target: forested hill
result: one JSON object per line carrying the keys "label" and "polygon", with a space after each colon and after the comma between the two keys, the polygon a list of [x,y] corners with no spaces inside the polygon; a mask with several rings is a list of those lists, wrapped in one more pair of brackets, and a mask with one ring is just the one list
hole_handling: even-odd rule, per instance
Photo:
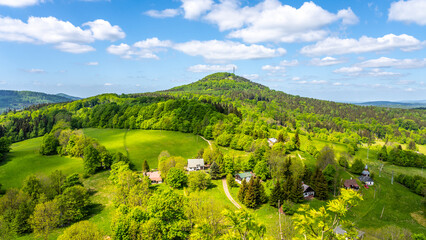
{"label": "forested hill", "polygon": [[19,110],[28,107],[32,105],[38,104],[55,103],[66,102],[79,99],[75,97],[69,96],[65,94],[61,94],[55,95],[38,92],[26,91],[18,91],[4,90],[0,90],[0,113],[5,111],[9,109],[13,110],[14,109]]}
{"label": "forested hill", "polygon": [[[413,130],[422,127],[426,127],[426,112],[421,110],[394,109],[381,107],[369,106],[360,106],[352,104],[340,103],[297,96],[284,93],[284,92],[272,90],[267,87],[230,73],[214,73],[194,83],[173,88],[163,92],[179,97],[187,96],[203,99],[212,102],[225,101],[229,98],[228,102],[242,104],[246,106],[251,105],[250,109],[256,108],[256,113],[264,113],[278,122],[283,126],[285,122],[289,122],[295,123],[295,118],[305,123],[308,128],[318,127],[341,131],[346,127],[342,124],[345,120],[362,124],[372,124],[377,125],[397,123],[398,127],[402,127],[408,130]],[[384,133],[382,130],[369,128],[369,131],[374,131],[382,137]],[[205,95],[222,97],[220,98],[206,98]]]}
{"label": "forested hill", "polygon": [[233,74],[225,73],[215,73],[196,82],[160,92],[123,95],[105,94],[71,102],[35,107],[18,112],[0,115],[0,136],[7,136],[16,141],[45,134],[51,131],[57,123],[63,121],[72,128],[82,128],[89,127],[102,128],[157,129],[187,132],[202,135],[209,139],[231,139],[245,136],[252,141],[269,137],[276,137],[276,129],[286,128],[287,131],[299,130],[306,134],[335,142],[357,143],[378,139],[403,143],[413,141],[418,144],[426,144],[426,110],[395,109],[339,103],[296,96],[273,90]]}

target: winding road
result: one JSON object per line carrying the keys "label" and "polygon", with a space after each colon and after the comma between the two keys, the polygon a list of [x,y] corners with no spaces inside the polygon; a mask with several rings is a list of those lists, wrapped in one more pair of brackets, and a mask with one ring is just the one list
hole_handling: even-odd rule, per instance
{"label": "winding road", "polygon": [[234,200],[229,191],[228,188],[227,184],[226,179],[222,179],[223,187],[224,190],[226,195],[231,202],[239,209],[241,209],[241,206]]}

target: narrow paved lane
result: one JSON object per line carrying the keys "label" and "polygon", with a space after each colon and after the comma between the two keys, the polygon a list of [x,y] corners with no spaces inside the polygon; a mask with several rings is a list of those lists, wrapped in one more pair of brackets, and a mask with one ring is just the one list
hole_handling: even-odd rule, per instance
{"label": "narrow paved lane", "polygon": [[222,179],[223,187],[226,195],[231,202],[239,209],[242,207],[233,199],[233,198],[229,192],[227,184],[226,179]]}

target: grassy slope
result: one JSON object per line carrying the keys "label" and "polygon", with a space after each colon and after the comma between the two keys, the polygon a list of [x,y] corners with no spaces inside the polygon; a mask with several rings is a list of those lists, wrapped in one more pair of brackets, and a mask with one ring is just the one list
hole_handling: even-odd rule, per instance
{"label": "grassy slope", "polygon": [[163,150],[167,150],[172,155],[177,156],[181,156],[185,158],[191,158],[196,156],[199,149],[207,147],[209,145],[203,139],[195,135],[169,131],[145,130],[132,130],[128,131],[121,129],[84,129],[84,133],[96,139],[110,151],[119,151],[126,154],[126,147],[128,151],[130,160],[135,164],[137,170],[141,169],[143,160],[147,160],[150,167],[152,168],[156,168],[158,164],[158,156]]}
{"label": "grassy slope", "polygon": [[39,149],[42,139],[43,138],[36,138],[13,144],[6,160],[0,163],[0,183],[3,184],[3,189],[14,188],[20,188],[24,179],[31,174],[37,174],[48,175],[55,170],[60,170],[67,175],[75,172],[79,173],[83,173],[83,164],[81,159],[76,159],[58,156],[43,156],[39,154]]}

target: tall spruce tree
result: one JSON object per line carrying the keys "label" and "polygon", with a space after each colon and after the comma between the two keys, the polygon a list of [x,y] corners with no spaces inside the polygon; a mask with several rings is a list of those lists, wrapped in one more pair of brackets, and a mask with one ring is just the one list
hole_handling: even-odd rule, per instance
{"label": "tall spruce tree", "polygon": [[293,182],[291,189],[289,198],[292,202],[297,203],[302,203],[304,200],[303,196],[303,192],[302,181],[299,179],[295,179]]}
{"label": "tall spruce tree", "polygon": [[296,149],[300,149],[300,142],[299,133],[299,129],[297,129],[294,137],[294,144],[296,148]]}
{"label": "tall spruce tree", "polygon": [[282,200],[285,201],[283,200],[288,200],[289,198],[290,193],[292,184],[293,183],[293,179],[290,175],[288,178],[284,179],[282,187]]}
{"label": "tall spruce tree", "polygon": [[255,190],[256,202],[256,206],[260,205],[266,202],[267,198],[266,195],[265,190],[261,182],[260,178],[255,178],[254,182]]}
{"label": "tall spruce tree", "polygon": [[322,172],[323,171],[318,171],[317,180],[316,178],[316,183],[315,196],[320,200],[326,200],[328,197],[328,186],[327,181],[324,176]]}
{"label": "tall spruce tree", "polygon": [[241,186],[238,193],[238,200],[242,203],[244,203],[245,194],[247,189],[247,183],[245,179],[243,179]]}
{"label": "tall spruce tree", "polygon": [[310,185],[311,185],[311,181],[312,173],[311,169],[309,169],[305,164],[304,169],[303,177],[302,179],[305,184]]}
{"label": "tall spruce tree", "polygon": [[276,207],[278,207],[278,201],[280,201],[282,205],[283,199],[283,189],[280,183],[280,180],[276,179],[276,181],[273,189],[272,190],[269,201],[271,206]]}
{"label": "tall spruce tree", "polygon": [[220,168],[216,162],[214,161],[211,166],[210,169],[210,174],[212,179],[217,179],[221,177],[221,173]]}
{"label": "tall spruce tree", "polygon": [[150,168],[147,162],[147,160],[144,160],[142,167],[142,171],[145,172],[143,173],[150,172]]}
{"label": "tall spruce tree", "polygon": [[254,208],[257,206],[256,190],[255,181],[253,177],[252,177],[249,182],[247,188],[245,192],[244,203],[248,208]]}

